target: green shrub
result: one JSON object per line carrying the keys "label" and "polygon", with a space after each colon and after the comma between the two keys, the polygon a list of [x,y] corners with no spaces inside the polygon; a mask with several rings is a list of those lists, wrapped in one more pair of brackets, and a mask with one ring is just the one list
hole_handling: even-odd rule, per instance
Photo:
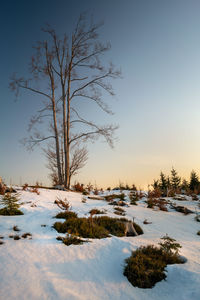
{"label": "green shrub", "polygon": [[67,237],[57,237],[57,241],[58,240],[62,241],[65,245],[69,246],[73,244],[74,245],[79,245],[84,243],[85,242],[89,242],[85,240],[83,240],[75,236],[69,235],[65,236]]}
{"label": "green shrub", "polygon": [[119,194],[113,194],[105,196],[104,197],[106,201],[112,201],[114,199],[121,199],[119,200],[124,201],[125,197],[125,194],[123,193]]}
{"label": "green shrub", "polygon": [[118,215],[125,216],[126,214],[125,210],[120,207],[115,207],[114,210],[115,210],[114,213]]}
{"label": "green shrub", "polygon": [[165,269],[168,263],[169,264],[183,263],[183,261],[178,254],[178,249],[181,246],[177,243],[175,243],[175,240],[170,238],[167,235],[167,240],[166,237],[161,238],[164,239],[164,243],[160,243],[160,248],[153,245],[149,245],[145,247],[143,246],[132,252],[131,256],[125,260],[124,274],[134,287],[135,286],[141,288],[151,288],[158,282],[166,278]]}
{"label": "green shrub", "polygon": [[77,218],[77,214],[75,212],[69,211],[64,211],[66,212],[61,212],[56,215],[55,218],[68,219],[73,218]]}
{"label": "green shrub", "polygon": [[137,205],[137,201],[139,201],[140,197],[139,199],[139,194],[136,192],[132,193],[134,192],[130,192],[129,197],[131,206],[132,205]]}
{"label": "green shrub", "polygon": [[1,209],[0,210],[0,215],[5,215],[9,216],[16,215],[23,215],[23,212],[18,209],[21,206],[17,203],[18,201],[18,195],[13,195],[10,193],[6,193],[2,199],[1,198],[0,203],[4,205],[5,207]]}
{"label": "green shrub", "polygon": [[104,238],[109,236],[109,232],[102,227],[99,226],[93,222],[93,219],[89,218],[70,218],[72,219],[67,219],[64,223],[58,222],[54,223],[54,227],[58,232],[62,233],[66,233],[67,232],[74,235],[83,237],[84,238]]}
{"label": "green shrub", "polygon": [[105,214],[105,211],[94,208],[95,209],[92,209],[88,212],[92,215],[97,214]]}
{"label": "green shrub", "polygon": [[[81,218],[71,216],[66,218],[65,222],[55,222],[53,226],[55,230],[61,233],[68,233],[85,238],[103,238],[111,236],[109,235],[121,236],[125,236],[125,223],[129,221],[124,218],[113,218],[106,216],[97,217]],[[138,234],[142,234],[144,232],[139,225],[133,222],[135,229]]]}
{"label": "green shrub", "polygon": [[118,218],[112,218],[107,216],[104,216],[100,217],[95,217],[93,218],[93,222],[106,229],[111,235],[120,236],[124,236],[125,234],[125,226],[123,222]]}

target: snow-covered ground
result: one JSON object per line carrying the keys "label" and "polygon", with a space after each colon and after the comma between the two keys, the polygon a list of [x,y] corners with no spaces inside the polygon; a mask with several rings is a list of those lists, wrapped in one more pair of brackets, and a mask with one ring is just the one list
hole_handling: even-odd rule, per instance
{"label": "snow-covered ground", "polygon": [[[113,206],[108,205],[106,201],[96,200],[87,200],[86,204],[81,201],[83,196],[78,193],[40,189],[40,195],[35,194],[28,191],[19,191],[20,200],[23,204],[20,209],[25,213],[21,216],[0,216],[0,236],[4,236],[4,244],[0,246],[0,300],[37,300],[82,299],[93,300],[97,299],[152,300],[200,300],[200,236],[196,235],[200,228],[200,224],[194,220],[194,214],[184,215],[173,210],[166,212],[149,209],[144,201],[140,201],[137,206],[123,207],[126,211],[126,217],[131,219],[134,217],[136,222],[143,228],[145,234],[135,237],[124,237],[120,238],[114,237],[103,239],[96,239],[82,245],[76,245],[66,246],[55,239],[59,234],[51,227],[56,220],[54,217],[60,210],[54,202],[57,197],[68,200],[72,206],[72,210],[77,212],[79,216],[88,216],[88,212],[93,208],[106,209],[109,216],[118,217],[113,212]],[[142,289],[133,287],[123,275],[124,259],[130,256],[131,251],[142,245],[157,244],[165,233],[177,240],[182,245],[181,254],[188,259],[185,264],[167,266],[167,279],[158,283],[151,289]],[[180,205],[184,205],[190,209],[199,211],[198,201],[173,201]],[[14,240],[8,236],[15,233],[21,235],[26,232],[32,233],[32,239]],[[22,230],[18,233],[11,230],[15,224]],[[153,223],[146,225],[142,224],[145,219]]]}

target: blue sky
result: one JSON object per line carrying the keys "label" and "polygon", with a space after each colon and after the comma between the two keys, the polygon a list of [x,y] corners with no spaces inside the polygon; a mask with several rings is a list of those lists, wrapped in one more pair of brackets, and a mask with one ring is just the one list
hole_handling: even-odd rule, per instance
{"label": "blue sky", "polygon": [[68,1],[45,1],[12,1],[1,2],[0,16],[1,36],[0,59],[0,86],[1,90],[0,103],[0,175],[8,182],[19,183],[21,177],[22,182],[34,183],[37,179],[45,184],[49,184],[48,171],[45,167],[45,160],[42,150],[39,148],[29,154],[18,141],[27,135],[27,127],[29,119],[40,107],[40,99],[28,93],[21,94],[16,103],[14,95],[8,89],[9,79],[13,72],[27,76],[28,64],[33,51],[32,47],[36,41],[44,38],[41,28],[47,23],[54,27],[59,34],[70,33],[80,13],[87,10],[89,17],[92,13],[96,23],[104,19],[104,25],[100,31],[100,38],[104,41],[110,41],[112,47],[106,59],[112,59],[113,63],[122,69],[123,78],[112,83],[116,94],[115,99],[105,98],[115,112],[114,116],[106,116],[92,107],[86,106],[88,118],[94,118],[100,122],[118,123],[120,127],[117,133],[117,139],[114,150],[110,149],[101,139],[88,147],[90,152],[88,163],[76,179],[85,183],[89,181],[103,187],[117,185],[120,181],[131,184],[132,182],[144,188],[156,178],[162,170],[168,174],[172,165],[179,171],[181,176],[188,177],[191,170],[195,169],[199,173],[200,159],[200,135],[199,131],[200,105],[200,1],[175,0],[163,1],[146,0]]}

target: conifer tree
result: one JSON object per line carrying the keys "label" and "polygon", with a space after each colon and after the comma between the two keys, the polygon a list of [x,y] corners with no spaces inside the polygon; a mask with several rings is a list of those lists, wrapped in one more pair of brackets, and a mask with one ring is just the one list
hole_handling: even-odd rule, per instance
{"label": "conifer tree", "polygon": [[167,189],[168,185],[167,183],[167,179],[163,172],[161,172],[160,175],[160,179],[159,186],[162,192],[162,195],[165,196],[167,195]]}
{"label": "conifer tree", "polygon": [[171,172],[171,185],[172,187],[175,191],[180,187],[181,179],[178,175],[177,171],[172,167]]}
{"label": "conifer tree", "polygon": [[190,178],[190,182],[189,187],[191,191],[194,191],[198,189],[200,185],[199,179],[198,176],[194,170],[191,172]]}

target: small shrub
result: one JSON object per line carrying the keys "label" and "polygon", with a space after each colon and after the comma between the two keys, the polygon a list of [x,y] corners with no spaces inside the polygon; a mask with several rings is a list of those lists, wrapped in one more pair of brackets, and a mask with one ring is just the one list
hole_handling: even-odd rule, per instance
{"label": "small shrub", "polygon": [[75,183],[73,187],[75,191],[83,193],[84,189],[84,184],[76,183]]}
{"label": "small shrub", "polygon": [[167,235],[164,236],[160,239],[164,241],[159,243],[160,247],[160,248],[163,252],[164,253],[167,255],[172,256],[175,254],[175,256],[178,256],[179,254],[179,250],[182,246],[178,243],[177,243],[175,239],[172,238]]}
{"label": "small shrub", "polygon": [[89,195],[89,192],[87,190],[83,190],[82,194],[85,195]]}
{"label": "small shrub", "polygon": [[89,242],[85,240],[83,240],[81,239],[76,236],[68,235],[65,236],[67,237],[57,237],[57,240],[62,241],[65,245],[69,246],[73,244],[74,245],[79,245],[84,243],[85,242]]}
{"label": "small shrub", "polygon": [[19,231],[21,230],[17,227],[19,226],[14,225],[16,226],[13,226],[13,231]]}
{"label": "small shrub", "polygon": [[160,210],[168,212],[166,211],[168,211],[166,205],[167,205],[167,201],[165,199],[159,198],[160,199],[154,198],[148,198],[146,202],[147,202],[147,208],[154,208],[155,206],[159,208]]}
{"label": "small shrub", "polygon": [[69,211],[64,211],[66,212],[61,212],[56,215],[55,218],[68,219],[73,218],[77,218],[77,214],[75,212]]}
{"label": "small shrub", "polygon": [[117,215],[125,216],[126,215],[125,210],[120,207],[115,207],[114,209],[115,211],[113,212]]}
{"label": "small shrub", "polygon": [[94,191],[94,195],[99,195],[99,192],[96,188]]}
{"label": "small shrub", "polygon": [[161,196],[161,192],[160,188],[156,188],[152,191],[148,191],[148,196],[147,196],[149,199],[154,198],[160,198]]}
{"label": "small shrub", "polygon": [[83,196],[81,202],[84,203],[86,203],[87,199],[84,197]]}
{"label": "small shrub", "polygon": [[129,197],[131,206],[132,205],[137,205],[137,201],[139,201],[139,196],[137,192],[132,193],[134,192],[130,192]]}
{"label": "small shrub", "polygon": [[13,238],[14,240],[18,240],[21,239],[19,235],[14,235]]}
{"label": "small shrub", "polygon": [[[105,216],[97,217],[93,217],[93,219],[92,216],[89,218],[77,218],[79,217],[74,218],[74,217],[66,219],[64,223],[59,222],[55,222],[53,226],[58,232],[63,233],[67,233],[85,238],[103,238],[111,236],[109,235],[121,236],[125,236],[126,222],[130,222],[126,219],[124,218],[118,219],[120,218],[113,218]],[[142,234],[143,232],[140,226],[135,223],[133,223],[135,229],[138,234]]]}
{"label": "small shrub", "polygon": [[198,230],[197,235],[200,235],[200,231],[199,232]]}
{"label": "small shrub", "polygon": [[2,199],[1,198],[0,203],[4,205],[5,207],[1,209],[0,210],[0,215],[9,215],[7,216],[16,215],[23,215],[23,211],[22,213],[18,208],[21,206],[17,203],[18,201],[18,195],[13,195],[10,193],[6,193]]}
{"label": "small shrub", "polygon": [[[143,246],[132,252],[131,256],[125,260],[124,274],[133,286],[141,288],[151,288],[158,282],[166,278],[165,269],[168,264],[184,263],[183,262],[178,254],[178,248],[180,248],[180,244],[176,243],[174,239],[170,238],[167,235],[167,240],[166,240],[166,236],[161,239],[165,239],[164,243],[160,243],[160,248],[153,245]],[[162,246],[167,241],[170,243],[169,247]]]}
{"label": "small shrub", "polygon": [[32,237],[32,234],[30,233],[24,233],[24,235],[23,233],[21,237],[23,238]]}
{"label": "small shrub", "polygon": [[143,224],[152,224],[152,222],[147,221],[147,220],[146,218],[143,222]]}
{"label": "small shrub", "polygon": [[23,192],[24,191],[27,191],[28,187],[28,184],[26,182],[22,187]]}
{"label": "small shrub", "polygon": [[40,195],[40,193],[37,187],[34,187],[30,189],[30,192],[35,193],[38,195]]}
{"label": "small shrub", "polygon": [[96,208],[92,209],[88,212],[92,215],[99,214],[105,214],[106,212],[102,210],[100,210]]}
{"label": "small shrub", "polygon": [[122,193],[120,194],[113,194],[104,196],[105,200],[108,201],[108,202],[113,200],[114,199],[119,199],[123,201],[124,201],[125,195],[126,194]]}
{"label": "small shrub", "polygon": [[4,242],[0,240],[0,245],[4,244]]}
{"label": "small shrub", "polygon": [[67,211],[69,210],[71,206],[69,202],[66,198],[63,200],[57,197],[58,198],[54,201],[55,205],[56,203],[60,209]]}
{"label": "small shrub", "polygon": [[6,188],[4,184],[0,182],[0,195],[5,195]]}

